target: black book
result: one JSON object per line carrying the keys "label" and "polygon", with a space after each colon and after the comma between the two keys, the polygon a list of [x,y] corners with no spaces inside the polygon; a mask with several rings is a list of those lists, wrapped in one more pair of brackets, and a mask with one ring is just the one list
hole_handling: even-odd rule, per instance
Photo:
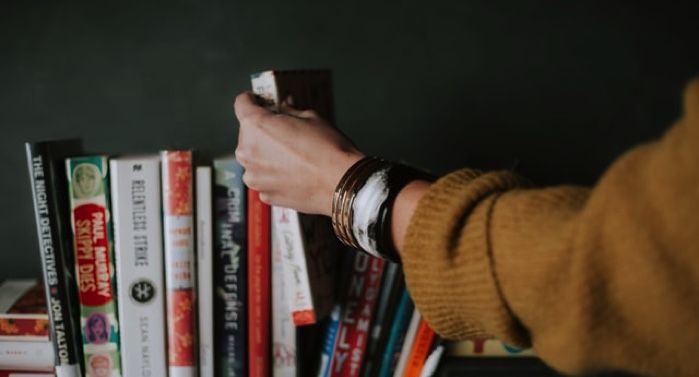
{"label": "black book", "polygon": [[65,159],[82,154],[82,144],[80,140],[59,140],[40,142],[27,142],[25,146],[33,198],[38,238],[50,323],[50,335],[54,345],[56,372],[57,376],[64,377],[82,376],[81,362],[82,358],[82,350],[78,320],[79,314],[77,288],[73,273],[75,265],[72,249],[71,227],[67,181],[65,177]]}

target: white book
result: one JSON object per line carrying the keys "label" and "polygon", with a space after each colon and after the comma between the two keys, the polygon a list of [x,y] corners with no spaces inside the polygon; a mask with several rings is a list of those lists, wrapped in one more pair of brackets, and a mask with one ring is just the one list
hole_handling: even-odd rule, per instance
{"label": "white book", "polygon": [[[274,377],[295,377],[297,373],[296,345],[297,346],[296,328],[293,324],[288,305],[288,300],[285,296],[288,292],[284,286],[285,282],[281,249],[278,239],[272,238],[271,243],[272,256],[271,261],[271,289],[272,293],[271,308],[272,334],[272,371]],[[273,232],[276,225],[274,222],[271,225]]]}
{"label": "white book", "polygon": [[52,341],[40,341],[36,342],[18,341],[4,341],[0,343],[0,370],[5,369],[15,370],[50,371],[54,370],[54,353]]}
{"label": "white book", "polygon": [[160,160],[157,155],[114,158],[110,162],[111,178],[112,211],[114,231],[118,313],[121,327],[121,360],[124,376],[136,377],[165,376],[167,372],[166,365],[162,232],[160,169]]}
{"label": "white book", "polygon": [[412,315],[411,320],[407,329],[404,342],[402,346],[400,356],[394,373],[394,377],[402,377],[405,371],[406,367],[415,339],[421,318],[422,317],[416,307]]}
{"label": "white book", "polygon": [[199,332],[199,377],[214,377],[214,334],[213,327],[214,323],[213,300],[213,269],[212,265],[213,251],[213,224],[212,201],[212,168],[207,166],[196,167],[196,223],[197,245],[197,288]]}

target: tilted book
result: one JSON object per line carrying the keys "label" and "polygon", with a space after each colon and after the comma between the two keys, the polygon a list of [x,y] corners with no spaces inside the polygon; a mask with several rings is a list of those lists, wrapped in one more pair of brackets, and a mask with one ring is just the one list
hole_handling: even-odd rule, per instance
{"label": "tilted book", "polygon": [[31,142],[25,143],[26,155],[33,197],[34,210],[47,304],[49,304],[50,334],[54,348],[56,376],[61,377],[75,377],[82,376],[81,362],[82,358],[82,344],[79,327],[79,310],[76,283],[74,275],[75,267],[72,244],[70,212],[64,162],[66,158],[82,154],[82,145],[80,140],[63,140],[61,141]]}
{"label": "tilted book", "polygon": [[418,328],[422,317],[417,308],[414,308],[411,319],[404,337],[402,346],[399,352],[397,364],[393,376],[396,377],[402,377],[404,374],[410,354],[414,344]]}
{"label": "tilted book", "polygon": [[[289,304],[294,324],[298,326],[314,324],[326,316],[333,307],[335,284],[335,271],[337,267],[337,257],[340,246],[332,230],[330,221],[328,217],[302,214],[290,209],[273,207],[273,220],[275,227],[274,237],[279,239],[281,250],[287,292],[286,297],[290,300]],[[334,118],[330,70],[292,70],[290,71],[267,71],[252,75],[252,85],[254,93],[260,97],[264,104],[273,111],[279,111],[281,102],[289,96],[293,97],[294,106],[300,109],[312,109],[331,122]]]}
{"label": "tilted book", "polygon": [[215,213],[214,226],[214,265],[213,269],[214,287],[215,370],[218,377],[238,377],[247,376],[248,357],[247,353],[248,317],[248,276],[247,272],[248,264],[246,189],[242,181],[243,167],[231,156],[214,159],[214,209]]}
{"label": "tilted book", "polygon": [[119,348],[119,326],[117,318],[114,260],[109,192],[109,174],[107,156],[87,156],[66,159],[66,164],[72,219],[73,240],[79,296],[85,367],[87,377],[121,376]]}
{"label": "tilted book", "polygon": [[405,336],[413,315],[414,309],[414,305],[406,288],[403,288],[395,313],[392,320],[387,340],[381,356],[381,364],[377,376],[382,377],[386,377],[393,376],[395,371],[403,344],[405,340]]}
{"label": "tilted book", "polygon": [[197,248],[196,252],[197,262],[197,293],[198,311],[197,315],[199,326],[198,332],[199,346],[199,377],[214,377],[214,325],[213,270],[213,231],[212,186],[212,168],[208,166],[196,166],[196,189],[196,238]]}
{"label": "tilted book", "polygon": [[392,262],[386,262],[384,269],[384,274],[374,320],[372,326],[369,342],[367,348],[365,360],[362,367],[362,377],[369,377],[376,376],[379,371],[382,353],[385,348],[386,342],[394,313],[401,295],[404,289],[403,275],[399,265]]}
{"label": "tilted book", "polygon": [[402,377],[420,377],[423,367],[431,349],[431,347],[435,338],[435,333],[429,326],[427,322],[424,318],[421,318],[412,347],[408,356],[405,369]]}
{"label": "tilted book", "polygon": [[168,367],[170,377],[197,377],[196,331],[195,274],[193,195],[193,177],[192,152],[184,150],[169,150],[161,152],[161,172],[163,208],[164,264],[167,315]]}
{"label": "tilted book", "polygon": [[113,218],[117,285],[117,298],[121,340],[122,369],[124,376],[145,377],[167,375],[166,359],[163,260],[160,167],[159,155],[121,157],[110,160],[112,209]]}

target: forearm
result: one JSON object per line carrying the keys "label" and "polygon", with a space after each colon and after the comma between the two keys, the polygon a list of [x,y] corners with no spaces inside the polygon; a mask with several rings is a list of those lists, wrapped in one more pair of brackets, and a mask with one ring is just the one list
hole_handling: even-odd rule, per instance
{"label": "forearm", "polygon": [[542,358],[559,369],[571,373],[616,369],[651,375],[696,376],[699,370],[691,350],[698,341],[699,283],[699,235],[696,231],[699,213],[699,169],[699,88],[698,84],[687,96],[685,117],[658,142],[638,147],[615,162],[593,189],[565,186],[542,189],[522,189],[517,177],[507,172],[482,174],[471,170],[463,170],[440,179],[423,195],[414,211],[401,250],[407,284],[417,306],[433,328],[444,336],[458,338],[494,335],[516,345],[533,345]]}

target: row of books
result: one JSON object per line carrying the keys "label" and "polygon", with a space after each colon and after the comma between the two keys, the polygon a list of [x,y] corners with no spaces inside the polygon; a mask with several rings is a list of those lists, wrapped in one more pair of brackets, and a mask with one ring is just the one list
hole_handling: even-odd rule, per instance
{"label": "row of books", "polygon": [[[55,371],[58,376],[390,376],[430,375],[445,348],[411,303],[399,266],[342,247],[334,237],[327,218],[301,214],[287,208],[269,208],[242,181],[243,169],[231,155],[204,162],[189,150],[167,150],[155,155],[110,157],[106,155],[84,155],[80,140],[26,143],[43,271]],[[328,119],[333,119],[329,71],[270,71],[252,76],[253,89],[273,111],[283,98],[293,94],[295,106],[314,109]]]}

